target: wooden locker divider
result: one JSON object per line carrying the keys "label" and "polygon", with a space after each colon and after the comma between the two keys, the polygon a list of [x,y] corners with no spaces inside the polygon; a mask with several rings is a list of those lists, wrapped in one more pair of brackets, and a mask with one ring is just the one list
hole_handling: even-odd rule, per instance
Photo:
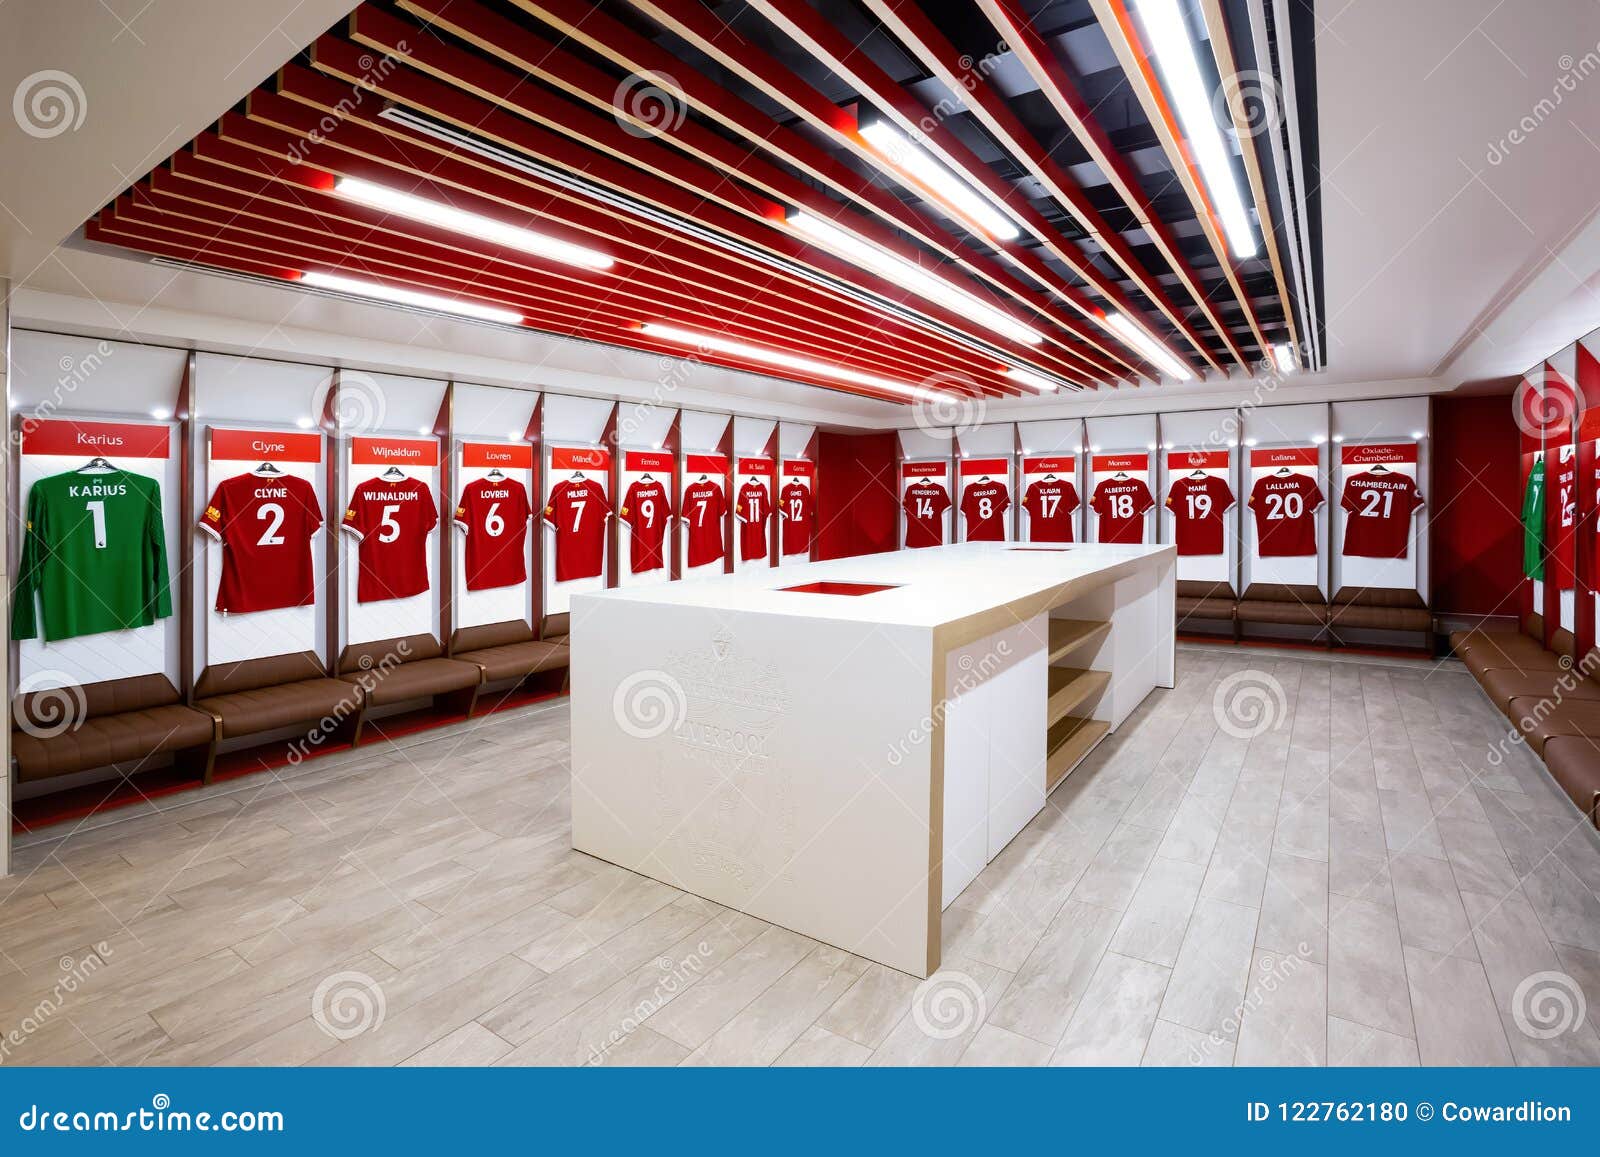
{"label": "wooden locker divider", "polygon": [[725,464],[724,474],[722,479],[725,499],[724,524],[724,574],[732,574],[734,569],[734,554],[737,547],[737,530],[735,514],[736,497],[735,492],[736,463],[734,440],[734,419],[730,413],[722,437],[719,441],[718,452],[724,456]]}
{"label": "wooden locker divider", "polygon": [[197,361],[196,352],[189,351],[173,408],[173,417],[179,424],[180,515],[178,612],[179,616],[179,686],[186,705],[193,706],[196,677],[194,657],[195,557],[195,533],[193,523],[195,504],[195,475],[198,459],[196,448],[199,429],[194,417],[194,396]]}
{"label": "wooden locker divider", "polygon": [[331,675],[337,673],[341,650],[339,643],[343,596],[341,559],[342,547],[340,526],[347,501],[342,488],[344,472],[342,464],[343,448],[339,419],[338,394],[342,384],[342,370],[334,369],[329,387],[325,394],[323,412],[318,421],[325,440],[325,489],[329,509],[325,536],[327,608],[325,618],[325,669]]}
{"label": "wooden locker divider", "polygon": [[1595,438],[1600,436],[1600,406],[1590,407],[1587,400],[1592,396],[1600,398],[1600,363],[1579,339],[1576,345],[1575,398],[1575,425],[1577,437],[1577,516],[1575,521],[1576,557],[1575,630],[1577,656],[1586,656],[1596,645],[1595,591],[1598,579],[1595,550],[1581,544],[1597,545],[1597,527],[1600,523],[1596,513],[1600,498],[1595,481],[1597,461]]}
{"label": "wooden locker divider", "polygon": [[454,446],[452,442],[454,381],[449,381],[446,386],[432,429],[435,440],[443,440],[436,505],[438,514],[436,556],[439,578],[439,640],[445,654],[453,652],[453,616],[455,536],[452,532],[454,508]]}
{"label": "wooden locker divider", "polygon": [[1543,385],[1546,398],[1545,413],[1550,412],[1549,396],[1552,391],[1564,399],[1562,411],[1569,416],[1543,429],[1543,445],[1545,456],[1545,532],[1546,560],[1542,607],[1544,647],[1553,649],[1555,635],[1561,630],[1560,611],[1560,588],[1554,580],[1558,566],[1570,566],[1574,560],[1557,561],[1557,549],[1560,544],[1561,496],[1555,484],[1561,468],[1560,458],[1563,445],[1571,444],[1574,434],[1572,416],[1576,410],[1576,399],[1571,385],[1548,359],[1542,365]]}
{"label": "wooden locker divider", "polygon": [[774,421],[762,454],[773,464],[771,475],[767,479],[770,492],[769,499],[770,514],[768,519],[769,567],[777,566],[780,558],[781,520],[777,505],[780,473],[781,469],[779,439],[780,422]]}
{"label": "wooden locker divider", "polygon": [[605,583],[607,590],[618,586],[618,554],[621,540],[620,521],[616,514],[620,500],[618,492],[621,479],[621,455],[618,443],[618,426],[620,403],[614,402],[600,438],[600,444],[606,448],[609,460],[607,475],[607,500],[612,510],[604,536],[606,544]]}
{"label": "wooden locker divider", "polygon": [[682,445],[681,426],[682,412],[680,408],[675,414],[667,434],[662,443],[662,449],[671,455],[669,502],[673,510],[673,516],[669,521],[665,540],[670,556],[670,581],[681,580],[683,564],[681,536],[677,530],[677,521],[682,512],[678,510],[681,495],[682,475],[680,450]]}
{"label": "wooden locker divider", "polygon": [[530,481],[530,504],[533,514],[529,531],[530,597],[530,628],[539,639],[544,636],[544,614],[543,512],[545,505],[542,472],[542,408],[545,394],[541,391],[537,395],[523,438],[532,446],[532,466]]}

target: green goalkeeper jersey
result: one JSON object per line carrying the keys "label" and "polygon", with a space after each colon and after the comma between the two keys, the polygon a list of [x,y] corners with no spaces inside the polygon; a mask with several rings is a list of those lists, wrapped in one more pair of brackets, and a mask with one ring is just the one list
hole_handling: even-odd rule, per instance
{"label": "green goalkeeper jersey", "polygon": [[1544,488],[1545,468],[1544,459],[1535,460],[1527,480],[1522,511],[1524,553],[1523,558],[1523,570],[1526,577],[1542,581],[1544,577],[1545,513],[1545,499]]}
{"label": "green goalkeeper jersey", "polygon": [[40,479],[29,490],[26,532],[20,560],[12,623],[12,639],[35,638],[39,632],[36,599],[41,603],[45,641],[149,625],[172,614],[160,488],[157,480],[119,470],[105,473],[68,472]]}

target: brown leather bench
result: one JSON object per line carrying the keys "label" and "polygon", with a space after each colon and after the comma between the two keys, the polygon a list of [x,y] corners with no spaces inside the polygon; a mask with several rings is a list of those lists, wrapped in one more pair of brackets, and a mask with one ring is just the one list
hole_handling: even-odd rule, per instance
{"label": "brown leather bench", "polygon": [[566,669],[569,664],[569,649],[565,641],[535,640],[530,625],[520,619],[501,623],[462,628],[454,634],[451,656],[455,660],[474,663],[484,670],[484,682],[520,680],[536,673]]}
{"label": "brown leather bench", "polygon": [[545,616],[541,625],[540,638],[544,641],[563,645],[568,644],[570,631],[570,613],[562,613]]}
{"label": "brown leather bench", "polygon": [[1319,588],[1312,585],[1254,583],[1246,588],[1237,606],[1237,617],[1241,623],[1249,623],[1325,627],[1328,619],[1328,606]]}
{"label": "brown leather bench", "polygon": [[380,706],[454,693],[472,692],[467,701],[467,712],[483,677],[483,670],[476,664],[443,657],[439,641],[432,635],[421,634],[346,646],[339,663],[339,678],[347,682],[359,684],[363,688],[368,706]]}
{"label": "brown leather bench", "polygon": [[18,782],[31,782],[132,761],[142,762],[166,752],[208,777],[220,726],[211,715],[182,705],[179,693],[164,675],[150,674],[54,690],[34,691],[22,695],[16,709],[21,726],[12,729],[11,750]]}
{"label": "brown leather bench", "polygon": [[360,686],[328,676],[315,652],[304,652],[207,666],[196,686],[196,707],[220,718],[223,739],[258,734],[293,726],[311,726],[327,719],[358,732],[365,696]]}
{"label": "brown leather bench", "polygon": [[1175,596],[1178,623],[1181,628],[1185,619],[1232,622],[1237,599],[1232,586],[1227,581],[1187,580],[1178,579],[1175,583]]}
{"label": "brown leather bench", "polygon": [[1344,587],[1335,593],[1330,605],[1329,624],[1336,632],[1339,628],[1432,633],[1433,619],[1424,599],[1416,590],[1361,587]]}
{"label": "brown leather bench", "polygon": [[1544,745],[1542,756],[1552,776],[1597,829],[1600,829],[1600,740],[1586,737],[1553,736]]}

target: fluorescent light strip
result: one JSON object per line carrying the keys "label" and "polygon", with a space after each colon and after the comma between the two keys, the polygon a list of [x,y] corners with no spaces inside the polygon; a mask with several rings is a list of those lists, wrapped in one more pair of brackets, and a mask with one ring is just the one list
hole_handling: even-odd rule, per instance
{"label": "fluorescent light strip", "polygon": [[812,214],[797,210],[790,214],[788,222],[797,231],[843,258],[927,299],[935,302],[987,328],[1029,345],[1039,344],[1043,339],[1042,334],[947,281]]}
{"label": "fluorescent light strip", "polygon": [[642,332],[647,336],[674,343],[722,353],[732,356],[901,394],[924,401],[945,402],[961,397],[953,393],[915,386],[840,366],[702,332],[685,330],[675,326],[657,322],[643,324]]}
{"label": "fluorescent light strip", "polygon": [[1105,324],[1127,343],[1171,376],[1180,381],[1190,381],[1193,375],[1181,362],[1137,327],[1123,314],[1114,312],[1106,316]]}
{"label": "fluorescent light strip", "polygon": [[383,284],[354,279],[334,274],[311,271],[302,274],[300,283],[313,287],[420,309],[463,316],[479,320],[511,325],[521,325],[524,319],[522,313],[424,292],[393,287]]}
{"label": "fluorescent light strip", "polygon": [[1272,348],[1274,361],[1279,372],[1286,373],[1292,372],[1296,366],[1295,358],[1290,346],[1286,343],[1277,343]]}
{"label": "fluorescent light strip", "polygon": [[1055,391],[1059,388],[1058,384],[1033,371],[1018,367],[1011,367],[1007,369],[1006,376],[1012,380],[1042,393]]}
{"label": "fluorescent light strip", "polygon": [[916,144],[885,120],[875,119],[860,125],[859,133],[887,163],[930,191],[958,216],[979,226],[986,235],[1004,240],[1014,240],[1021,234],[1015,225],[984,196],[964,176],[944,165],[925,149]]}
{"label": "fluorescent light strip", "polygon": [[477,239],[564,263],[596,270],[607,270],[614,264],[613,258],[601,251],[563,241],[535,231],[511,225],[493,218],[454,208],[444,203],[357,178],[342,177],[335,182],[335,192],[356,203]]}
{"label": "fluorescent light strip", "polygon": [[1170,100],[1175,106],[1185,137],[1193,152],[1235,258],[1252,258],[1258,251],[1258,245],[1222,133],[1217,126],[1212,100],[1203,81],[1197,57],[1197,49],[1177,0],[1137,0],[1137,7]]}

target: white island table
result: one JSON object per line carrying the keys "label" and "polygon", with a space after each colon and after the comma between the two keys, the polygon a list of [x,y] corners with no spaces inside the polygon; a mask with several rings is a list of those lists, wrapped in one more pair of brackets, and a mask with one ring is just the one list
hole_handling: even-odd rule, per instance
{"label": "white island table", "polygon": [[1174,549],[1170,546],[962,544],[573,596],[571,621],[572,812],[574,848],[913,975],[926,976],[940,965],[942,911],[1038,812],[1053,787],[1156,686],[1171,687],[1174,676]]}

